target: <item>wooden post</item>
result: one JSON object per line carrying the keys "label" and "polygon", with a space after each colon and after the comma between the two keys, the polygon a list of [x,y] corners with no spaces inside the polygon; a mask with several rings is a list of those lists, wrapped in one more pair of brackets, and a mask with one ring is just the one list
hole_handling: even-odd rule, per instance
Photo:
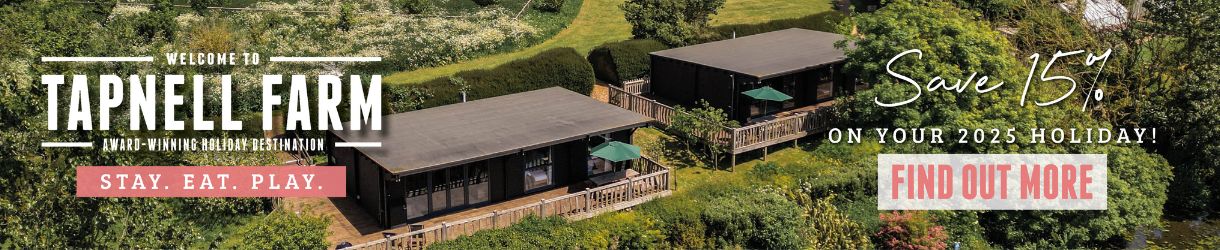
{"label": "wooden post", "polygon": [[627,192],[627,200],[629,201],[633,199],[634,199],[633,191],[634,181],[634,177],[629,177],[628,179]]}
{"label": "wooden post", "polygon": [[731,159],[730,172],[733,172],[734,169],[736,164],[736,158],[737,154],[733,153],[732,155],[731,153]]}
{"label": "wooden post", "polygon": [[441,225],[441,235],[440,240],[447,240],[448,227],[447,222],[442,222]]}
{"label": "wooden post", "polygon": [[590,188],[587,187],[585,190],[583,195],[585,199],[585,203],[584,210],[587,214],[591,209],[591,195]]}

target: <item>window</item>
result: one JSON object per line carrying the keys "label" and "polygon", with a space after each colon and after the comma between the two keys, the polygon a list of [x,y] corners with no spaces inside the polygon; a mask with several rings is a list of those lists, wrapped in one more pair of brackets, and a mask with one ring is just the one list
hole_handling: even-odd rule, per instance
{"label": "window", "polygon": [[832,76],[832,68],[824,68],[816,71],[814,81],[816,84],[816,99],[820,101],[834,97],[834,82]]}
{"label": "window", "polygon": [[429,212],[428,201],[428,174],[413,174],[402,179],[406,182],[405,184],[406,218],[414,218],[422,216]]}
{"label": "window", "polygon": [[552,153],[550,147],[546,147],[529,151],[525,153],[525,163],[524,176],[525,190],[528,191],[546,187],[552,184]]}
{"label": "window", "polygon": [[448,204],[448,194],[447,192],[449,188],[447,184],[446,172],[445,170],[431,171],[431,176],[432,192],[431,197],[432,201],[431,206],[431,211],[435,212],[449,208]]}
{"label": "window", "polygon": [[797,90],[797,75],[789,75],[781,78],[781,86],[777,90],[794,98],[790,99],[786,101],[782,102],[782,109],[786,110],[792,108],[796,106],[796,98],[794,97],[800,96],[796,94]]}
{"label": "window", "polygon": [[489,201],[489,174],[486,162],[481,161],[471,165],[469,169],[468,187],[469,199],[469,204],[474,204]]}
{"label": "window", "polygon": [[448,169],[449,174],[448,177],[449,197],[450,207],[456,207],[466,205],[465,172],[466,166],[460,166],[458,167],[453,167]]}

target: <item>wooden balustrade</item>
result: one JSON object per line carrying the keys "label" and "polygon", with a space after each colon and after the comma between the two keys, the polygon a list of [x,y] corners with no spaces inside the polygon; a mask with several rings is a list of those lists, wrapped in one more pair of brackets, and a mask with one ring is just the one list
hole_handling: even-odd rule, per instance
{"label": "wooden balustrade", "polygon": [[[823,132],[831,126],[832,118],[832,113],[824,107],[810,112],[806,112],[736,128],[726,128],[722,131],[717,132],[710,141],[729,145],[733,154],[738,154],[763,147],[797,139],[812,133]],[[624,87],[630,87],[634,89],[625,89],[614,86],[609,86],[609,103],[625,109],[630,110],[657,120],[662,125],[669,125],[672,121],[672,117],[677,111],[672,107],[640,95],[636,89],[647,89],[648,81],[639,81],[632,84],[624,83]]]}
{"label": "wooden balustrade", "polygon": [[642,79],[627,80],[622,83],[622,89],[631,94],[637,95],[651,92],[651,86],[649,78],[640,78]]}
{"label": "wooden balustrade", "polygon": [[643,175],[629,178],[618,182],[554,198],[542,200],[511,209],[498,211],[453,222],[443,222],[438,225],[383,239],[354,246],[346,249],[423,249],[428,245],[439,241],[450,240],[469,235],[482,230],[504,228],[516,223],[527,217],[563,216],[567,218],[576,220],[588,218],[607,212],[628,208],[659,197],[668,196],[670,192],[670,170],[649,159],[642,157],[633,161],[632,168],[638,170],[652,170]]}

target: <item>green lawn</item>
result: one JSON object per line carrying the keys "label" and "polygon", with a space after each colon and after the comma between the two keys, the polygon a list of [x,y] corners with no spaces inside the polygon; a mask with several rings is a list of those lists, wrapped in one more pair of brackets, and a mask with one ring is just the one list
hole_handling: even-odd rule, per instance
{"label": "green lawn", "polygon": [[[675,149],[673,145],[662,145],[658,144],[670,136],[654,128],[643,128],[637,130],[633,135],[633,144],[641,146],[644,155],[674,169],[674,177],[678,184],[677,192],[685,191],[684,187],[697,186],[709,181],[720,182],[745,182],[743,173],[747,173],[759,163],[764,162],[762,158],[748,160],[739,158],[740,162],[729,170],[719,170],[708,167],[700,162],[693,162],[689,160],[681,160],[682,156],[675,157],[674,153],[680,153],[686,150]],[[810,152],[792,147],[790,143],[782,143],[772,147],[765,161],[777,162],[793,162],[814,157]]]}
{"label": "green lawn", "polygon": [[[596,46],[609,42],[625,40],[631,37],[631,27],[626,21],[620,7],[622,0],[584,0],[580,12],[569,26],[548,40],[534,46],[513,52],[487,56],[476,59],[448,65],[395,73],[382,80],[389,84],[417,83],[437,78],[450,76],[461,71],[491,68],[518,59],[530,57],[548,49],[560,47],[571,47],[582,53],[586,53]],[[813,4],[807,0],[727,0],[726,4],[713,19],[713,25],[762,23],[771,20],[802,17],[831,10],[829,1],[816,0]]]}
{"label": "green lawn", "polygon": [[718,14],[712,17],[711,24],[713,26],[741,24],[756,24],[774,20],[798,18],[826,11],[830,11],[832,6],[831,1],[826,0],[727,0],[725,6],[718,11]]}

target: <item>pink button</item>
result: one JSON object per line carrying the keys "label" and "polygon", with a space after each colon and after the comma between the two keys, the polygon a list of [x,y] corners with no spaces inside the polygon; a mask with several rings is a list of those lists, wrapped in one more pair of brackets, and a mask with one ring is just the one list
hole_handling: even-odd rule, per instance
{"label": "pink button", "polygon": [[307,167],[285,166],[82,166],[77,168],[77,197],[342,197],[346,196],[346,187],[345,168],[341,166],[311,166]]}

